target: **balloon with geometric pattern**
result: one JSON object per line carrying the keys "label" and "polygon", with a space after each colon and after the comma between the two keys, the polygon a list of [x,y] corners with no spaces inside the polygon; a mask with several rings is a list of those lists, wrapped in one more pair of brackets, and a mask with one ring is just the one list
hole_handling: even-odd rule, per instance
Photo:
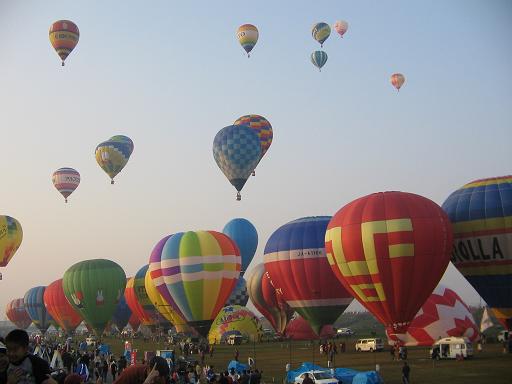
{"label": "balloon with geometric pattern", "polygon": [[[260,141],[261,148],[260,161],[266,153],[271,145],[273,138],[273,130],[271,125],[269,121],[262,116],[253,114],[251,115],[245,115],[237,119],[234,123],[234,125],[245,125],[252,129],[256,131],[259,137]],[[256,174],[253,172],[253,176]]]}
{"label": "balloon with geometric pattern", "polygon": [[49,33],[49,38],[52,45],[61,59],[63,67],[66,59],[71,52],[76,46],[79,40],[79,30],[77,26],[72,22],[68,20],[60,20],[55,22],[50,26]]}
{"label": "balloon with geometric pattern", "polygon": [[104,142],[100,143],[96,148],[95,153],[95,157],[98,164],[108,175],[111,179],[111,184],[114,184],[114,178],[126,165],[133,151],[134,146],[132,140],[125,136],[117,135]]}
{"label": "balloon with geometric pattern", "polygon": [[243,277],[239,277],[237,284],[235,287],[228,300],[226,301],[225,306],[229,306],[236,305],[240,306],[245,307],[249,299],[249,295],[248,295],[246,282]]}
{"label": "balloon with geometric pattern", "polygon": [[67,199],[72,192],[79,186],[80,182],[80,176],[79,172],[72,168],[60,168],[54,172],[52,176],[52,181],[55,187],[62,195],[65,199],[65,203],[69,202]]}

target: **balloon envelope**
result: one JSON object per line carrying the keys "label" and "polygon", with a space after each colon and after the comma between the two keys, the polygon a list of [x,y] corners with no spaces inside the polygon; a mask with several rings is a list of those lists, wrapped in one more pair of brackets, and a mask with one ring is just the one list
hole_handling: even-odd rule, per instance
{"label": "balloon envelope", "polygon": [[117,327],[120,332],[128,325],[130,317],[132,316],[132,312],[128,305],[126,301],[125,295],[123,294],[120,299],[112,316],[112,323]]}
{"label": "balloon envelope", "polygon": [[244,125],[256,131],[260,140],[260,145],[261,149],[260,160],[265,154],[268,150],[271,145],[273,138],[273,130],[271,125],[269,121],[262,116],[253,114],[251,115],[246,115],[242,116],[235,121],[233,125]]}
{"label": "balloon envelope", "polygon": [[28,328],[32,322],[32,321],[28,313],[25,309],[24,298],[19,298],[11,301],[7,304],[6,309],[6,314],[7,318],[19,328],[24,329]]}
{"label": "balloon envelope", "polygon": [[126,277],[122,268],[116,263],[112,261],[104,259],[94,259],[80,262],[73,265],[64,273],[63,280],[63,287],[65,295],[71,305],[93,329],[97,336],[101,336],[107,324],[111,319],[121,298],[125,288],[126,282]]}
{"label": "balloon envelope", "polygon": [[450,195],[442,206],[453,224],[454,240],[451,260],[455,266],[466,278],[493,310],[499,319],[510,327],[512,326],[512,175],[472,181]]}
{"label": "balloon envelope", "polygon": [[318,336],[313,330],[307,320],[306,320],[300,316],[296,316],[287,326],[285,332],[288,339],[295,340],[314,340],[319,338],[329,338],[334,337],[336,333],[332,325],[327,325],[323,326]]}
{"label": "balloon envelope", "polygon": [[237,31],[237,37],[244,50],[248,53],[248,57],[258,40],[259,34],[257,27],[251,24],[244,24],[239,27]]}
{"label": "balloon envelope", "polygon": [[150,272],[152,280],[165,301],[202,335],[206,336],[213,320],[221,309],[233,290],[239,277],[241,260],[238,248],[234,242],[225,234],[214,231],[191,231],[177,233],[164,238],[154,248],[150,258]]}
{"label": "balloon envelope", "polygon": [[229,236],[237,245],[240,251],[242,264],[241,267],[243,272],[245,272],[253,258],[257,248],[258,242],[258,235],[256,229],[252,223],[246,219],[242,218],[235,218],[228,222],[223,229],[223,233]]}
{"label": "balloon envelope", "polygon": [[0,267],[5,267],[9,262],[16,252],[21,244],[23,236],[22,228],[19,222],[15,219],[9,216],[4,215],[0,215]]}
{"label": "balloon envelope", "polygon": [[65,199],[65,202],[67,202],[67,198],[73,193],[80,183],[80,176],[79,172],[74,169],[70,168],[60,168],[52,174],[52,181],[55,187],[62,195]]}
{"label": "balloon envelope", "polygon": [[396,73],[392,75],[390,80],[392,85],[398,90],[401,88],[405,81],[405,78],[403,74],[399,73]]}
{"label": "balloon envelope", "polygon": [[79,30],[77,26],[72,21],[66,20],[60,20],[55,22],[50,26],[49,33],[49,38],[52,45],[61,59],[62,62],[62,66],[64,66],[64,62],[67,57],[76,46],[79,40]]}
{"label": "balloon envelope", "polygon": [[249,299],[249,295],[248,295],[246,282],[243,277],[239,277],[239,278],[235,287],[225,304],[225,306],[231,306],[235,305],[242,306],[246,306]]}
{"label": "balloon envelope", "polygon": [[328,57],[326,52],[322,51],[314,51],[311,55],[311,61],[320,71],[323,66],[324,66],[327,61]]}
{"label": "balloon envelope", "polygon": [[73,308],[65,296],[62,285],[62,279],[59,279],[50,284],[45,290],[43,298],[47,311],[55,321],[65,332],[69,334],[74,331],[77,326],[82,322],[82,318]]}
{"label": "balloon envelope", "polygon": [[335,31],[340,35],[341,38],[345,34],[348,29],[348,24],[346,21],[342,20],[339,20],[335,22],[334,27]]}
{"label": "balloon envelope", "polygon": [[25,308],[33,322],[36,327],[44,334],[51,324],[49,322],[53,320],[45,307],[43,298],[44,296],[44,292],[46,287],[42,286],[38,286],[30,289],[26,292],[24,298],[24,302]]}
{"label": "balloon envelope", "polygon": [[332,325],[354,299],[346,290],[333,273],[325,254],[325,232],[331,217],[327,216],[301,218],[283,225],[270,236],[264,251],[265,268],[274,283],[282,289],[284,298],[290,306],[309,322],[314,331],[318,334],[324,325]]}
{"label": "balloon envelope", "polygon": [[101,143],[96,147],[95,154],[96,160],[98,164],[108,175],[111,179],[111,183],[114,184],[114,178],[126,165],[133,151],[134,146],[132,140],[125,136],[120,135],[114,136],[110,139]]}
{"label": "balloon envelope", "polygon": [[331,30],[329,25],[327,23],[321,22],[313,25],[312,30],[312,34],[313,38],[323,46],[323,44],[327,39],[330,35]]}
{"label": "balloon envelope", "polygon": [[397,333],[404,333],[421,306],[432,292],[447,268],[452,240],[452,234],[448,218],[439,206],[430,200],[415,194],[400,192],[379,192],[360,198],[348,204],[338,211],[329,223],[325,239],[328,259],[334,271],[347,290],[384,325],[391,328]]}
{"label": "balloon envelope", "polygon": [[219,313],[214,320],[210,331],[208,335],[208,342],[211,344],[217,344],[225,341],[231,335],[236,335],[241,336],[252,342],[259,342],[263,333],[262,325],[257,317],[249,310],[243,306],[234,305],[224,307]]}

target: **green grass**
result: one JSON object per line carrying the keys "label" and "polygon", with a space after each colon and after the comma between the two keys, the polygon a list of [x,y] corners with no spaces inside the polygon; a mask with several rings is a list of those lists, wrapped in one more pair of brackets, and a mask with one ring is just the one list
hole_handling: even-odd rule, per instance
{"label": "green grass", "polygon": [[[477,353],[473,359],[464,361],[439,361],[434,364],[427,356],[427,348],[409,348],[409,364],[411,368],[411,382],[415,384],[428,383],[442,384],[447,383],[461,384],[490,383],[512,383],[512,354],[503,354],[499,344],[486,344],[482,353]],[[286,362],[291,361],[293,370],[301,363],[307,361],[323,366],[327,366],[325,355],[319,355],[318,344],[313,348],[312,344],[307,342],[292,342],[291,352],[288,343],[270,342],[271,343],[249,344],[237,346],[240,352],[240,361],[246,364],[248,356],[256,359],[257,368],[263,371],[263,378],[266,383],[276,382],[281,383],[284,375]],[[387,384],[392,383],[401,383],[401,362],[391,360],[388,352],[372,353],[358,353],[353,350],[354,340],[347,339],[347,352],[336,356],[335,366],[363,370],[374,370],[376,363],[380,365],[381,374]],[[207,363],[215,365],[216,371],[221,369],[225,370],[228,363],[234,356],[234,346],[221,345],[216,347],[213,359],[207,358]],[[141,359],[145,350],[152,351],[165,348],[164,343],[145,342],[139,339],[133,339],[133,348],[138,349],[138,358]],[[118,339],[104,339],[110,345],[115,355],[119,355],[123,349],[123,341]]]}

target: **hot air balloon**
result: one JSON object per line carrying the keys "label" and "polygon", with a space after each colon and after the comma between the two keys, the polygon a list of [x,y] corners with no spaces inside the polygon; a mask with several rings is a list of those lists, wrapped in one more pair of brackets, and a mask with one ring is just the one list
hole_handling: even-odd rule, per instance
{"label": "hot air balloon", "polygon": [[121,331],[127,326],[132,315],[131,309],[129,307],[126,301],[125,295],[123,294],[120,299],[112,316],[112,323],[116,326],[119,331]]}
{"label": "hot air balloon", "polygon": [[311,55],[311,61],[321,72],[321,68],[326,64],[328,57],[326,52],[322,51],[314,51]]}
{"label": "hot air balloon", "polygon": [[29,289],[26,293],[24,297],[24,302],[25,308],[33,322],[36,327],[44,334],[51,324],[49,323],[53,320],[45,307],[43,298],[44,294],[45,288],[44,286],[40,286]]}
{"label": "hot air balloon", "polygon": [[456,268],[461,272],[486,302],[493,310],[499,320],[507,325],[509,330],[512,326],[512,175],[472,181],[463,186],[449,196],[442,206],[451,221],[454,234],[454,240],[451,259]]}
{"label": "hot air balloon", "polygon": [[103,259],[94,259],[79,262],[68,268],[64,274],[62,283],[65,295],[71,305],[93,329],[97,336],[101,336],[107,324],[111,319],[122,296],[126,285],[126,277],[122,268],[116,263],[112,261]]}
{"label": "hot air balloon", "polygon": [[240,251],[242,263],[242,273],[246,271],[253,258],[257,248],[258,242],[258,235],[256,229],[252,223],[246,219],[242,218],[236,218],[229,221],[225,226],[223,230],[223,233],[229,236],[237,245]]}
{"label": "hot air balloon", "polygon": [[56,189],[62,194],[65,199],[66,204],[67,203],[67,199],[72,192],[77,188],[80,183],[80,176],[79,172],[72,168],[60,168],[54,172],[52,177],[52,181]]}
{"label": "hot air balloon", "polygon": [[469,308],[454,291],[442,285],[438,286],[424,304],[414,318],[410,325],[406,334],[398,336],[389,331],[389,343],[393,344],[398,341],[401,345],[412,346],[432,346],[439,339],[447,337],[466,337],[472,342],[476,341],[479,336],[479,331]]}
{"label": "hot air balloon", "polygon": [[392,85],[399,91],[405,81],[405,78],[403,74],[399,73],[396,73],[392,75],[390,79]]}
{"label": "hot air balloon", "polygon": [[253,312],[243,306],[235,305],[223,307],[214,320],[210,331],[208,335],[208,340],[209,344],[219,344],[226,341],[229,336],[234,335],[241,336],[247,340],[253,342],[259,342],[263,334],[263,329],[259,320]]}
{"label": "hot air balloon", "polygon": [[323,44],[327,39],[330,35],[331,30],[329,25],[327,23],[321,22],[313,25],[312,30],[312,35],[313,37],[317,42],[321,44],[321,47],[323,47]]}
{"label": "hot air balloon", "polygon": [[100,143],[96,148],[95,153],[96,160],[99,165],[108,175],[111,179],[111,184],[114,184],[114,178],[126,165],[133,151],[134,147],[132,140],[125,136],[117,135],[104,142]]}
{"label": "hot air balloon", "polygon": [[283,297],[281,290],[275,288],[270,277],[266,272],[263,264],[258,264],[252,269],[247,282],[248,293],[252,303],[260,313],[264,315],[278,334],[284,334],[286,326],[293,316],[294,311],[286,302]]}
{"label": "hot air balloon", "polygon": [[67,334],[71,334],[82,321],[81,317],[73,308],[65,296],[62,285],[62,278],[54,282],[45,288],[43,298],[44,304],[48,312],[55,321]]}
{"label": "hot air balloon", "polygon": [[132,313],[131,317],[130,317],[129,321],[128,321],[131,327],[134,331],[137,331],[141,323],[139,319],[136,315]]}
{"label": "hot air balloon", "polygon": [[425,197],[405,192],[379,192],[360,198],[348,204],[338,211],[329,223],[325,239],[328,260],[338,278],[349,292],[383,324],[399,334],[404,333],[421,306],[433,291],[447,268],[452,240],[452,234],[448,218],[439,206]]}
{"label": "hot air balloon", "polygon": [[150,270],[151,278],[160,293],[167,303],[204,337],[208,334],[212,321],[219,312],[233,290],[239,277],[241,261],[239,250],[235,243],[225,234],[214,231],[190,231],[173,234],[162,239],[153,249],[150,259]]}
{"label": "hot air balloon", "polygon": [[49,33],[49,38],[52,45],[61,59],[62,61],[62,66],[64,66],[64,63],[67,57],[77,45],[79,40],[79,30],[77,26],[72,22],[68,20],[60,20],[55,22],[50,26]]}
{"label": "hot air balloon", "polygon": [[342,20],[337,20],[334,25],[334,29],[342,38],[348,29],[348,24],[346,21]]}
{"label": "hot air balloon", "polygon": [[258,135],[255,131],[244,125],[234,125],[226,127],[219,131],[215,137],[213,145],[213,156],[218,166],[230,182],[237,190],[237,200],[241,200],[240,192],[254,169],[256,168],[261,156],[260,140]]}
{"label": "hot air balloon", "polygon": [[31,318],[25,308],[24,300],[23,298],[19,298],[11,301],[7,304],[6,309],[6,314],[7,318],[19,328],[24,329],[28,328],[32,322]]}
{"label": "hot air balloon", "polygon": [[18,249],[22,241],[23,235],[22,227],[18,221],[10,216],[0,215],[0,267],[5,267],[7,265]]}
{"label": "hot air balloon", "polygon": [[[262,116],[252,114],[254,115],[245,115],[237,119],[234,123],[234,125],[244,125],[256,131],[259,137],[260,141],[261,152],[260,157],[260,161],[268,150],[271,145],[273,137],[273,132],[272,127],[270,123],[267,119]],[[253,176],[255,175],[255,171],[253,171]]]}
{"label": "hot air balloon", "polygon": [[244,278],[240,277],[237,282],[236,286],[226,302],[224,306],[232,306],[237,305],[242,307],[246,306],[249,299],[249,295],[248,295],[246,282]]}
{"label": "hot air balloon", "polygon": [[331,216],[319,216],[317,217],[307,217],[295,220],[282,226],[271,235],[265,247],[264,254],[265,269],[269,274],[273,282],[282,289],[283,296],[287,303],[305,319],[309,322],[313,330],[319,335],[322,327],[326,325],[332,325],[354,299],[337,279],[332,271],[325,254],[325,232]]}
{"label": "hot air balloon", "polygon": [[256,44],[258,40],[259,34],[258,30],[255,25],[249,24],[244,24],[239,27],[237,31],[237,37],[244,50],[245,50],[248,56],[250,58],[250,53]]}
{"label": "hot air balloon", "polygon": [[323,326],[321,330],[319,336],[314,332],[310,325],[305,319],[298,315],[290,321],[286,328],[286,337],[292,340],[312,340],[320,338],[330,338],[335,337],[336,333],[332,325],[327,325]]}

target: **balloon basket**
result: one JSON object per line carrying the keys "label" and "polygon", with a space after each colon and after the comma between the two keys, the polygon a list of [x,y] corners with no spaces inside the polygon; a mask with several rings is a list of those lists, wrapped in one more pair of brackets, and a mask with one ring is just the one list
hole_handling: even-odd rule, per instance
{"label": "balloon basket", "polygon": [[111,185],[115,184],[114,183],[114,180],[111,180]]}
{"label": "balloon basket", "polygon": [[241,194],[238,192],[236,196],[236,200],[239,201],[241,200]]}
{"label": "balloon basket", "polygon": [[62,60],[61,66],[65,66],[64,60],[63,62]]}

